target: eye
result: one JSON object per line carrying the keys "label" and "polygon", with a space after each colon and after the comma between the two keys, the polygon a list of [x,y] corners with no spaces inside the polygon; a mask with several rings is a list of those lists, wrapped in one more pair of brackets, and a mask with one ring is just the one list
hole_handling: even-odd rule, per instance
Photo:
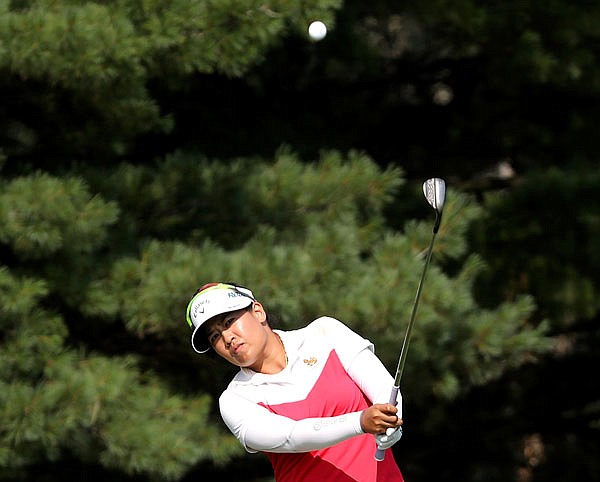
{"label": "eye", "polygon": [[214,345],[217,341],[219,337],[219,333],[215,332],[208,336],[208,340],[211,345]]}
{"label": "eye", "polygon": [[226,329],[230,327],[236,320],[238,318],[234,317],[227,317],[227,318],[223,320],[223,328]]}

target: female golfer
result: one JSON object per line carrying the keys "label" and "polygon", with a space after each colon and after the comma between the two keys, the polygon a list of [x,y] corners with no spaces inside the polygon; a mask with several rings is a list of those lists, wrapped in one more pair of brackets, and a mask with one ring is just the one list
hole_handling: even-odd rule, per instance
{"label": "female golfer", "polygon": [[380,463],[374,458],[377,447],[387,449],[401,438],[401,395],[396,406],[387,402],[394,379],[374,354],[372,344],[335,319],[324,316],[297,330],[283,331],[271,328],[266,310],[249,289],[230,283],[210,283],[198,290],[187,306],[186,317],[192,331],[192,347],[201,354],[212,348],[217,354],[240,369],[218,400],[223,421],[248,452],[264,452],[272,462],[276,482],[402,482],[403,478],[390,450]]}

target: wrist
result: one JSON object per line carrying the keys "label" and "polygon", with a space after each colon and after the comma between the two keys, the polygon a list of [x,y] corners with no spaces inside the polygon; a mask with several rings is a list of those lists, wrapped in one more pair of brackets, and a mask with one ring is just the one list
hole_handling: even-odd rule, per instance
{"label": "wrist", "polygon": [[367,433],[364,427],[363,421],[363,417],[365,412],[363,409],[363,411],[357,412],[358,417],[357,418],[357,432],[358,434],[362,434]]}

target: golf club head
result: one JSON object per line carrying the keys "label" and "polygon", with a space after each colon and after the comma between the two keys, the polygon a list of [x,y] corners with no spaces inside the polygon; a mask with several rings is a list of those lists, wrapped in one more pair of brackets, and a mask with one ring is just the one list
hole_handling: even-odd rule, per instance
{"label": "golf club head", "polygon": [[434,233],[436,233],[439,227],[440,222],[445,200],[445,195],[446,189],[444,180],[440,178],[429,178],[423,184],[423,192],[428,202],[436,211],[436,222],[434,228]]}

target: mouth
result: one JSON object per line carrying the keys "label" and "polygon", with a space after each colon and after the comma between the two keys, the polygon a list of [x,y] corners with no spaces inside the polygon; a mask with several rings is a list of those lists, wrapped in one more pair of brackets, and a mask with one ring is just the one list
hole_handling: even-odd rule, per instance
{"label": "mouth", "polygon": [[241,343],[231,347],[231,352],[233,356],[238,355],[243,346],[243,343]]}

